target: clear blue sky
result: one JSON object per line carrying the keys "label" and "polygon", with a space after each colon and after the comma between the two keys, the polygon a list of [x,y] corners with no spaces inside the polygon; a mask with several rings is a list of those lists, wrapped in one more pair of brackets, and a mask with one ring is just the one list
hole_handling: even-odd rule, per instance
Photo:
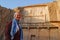
{"label": "clear blue sky", "polygon": [[21,6],[26,6],[36,4],[46,3],[54,1],[52,0],[0,0],[0,5],[4,7],[13,9],[14,8]]}

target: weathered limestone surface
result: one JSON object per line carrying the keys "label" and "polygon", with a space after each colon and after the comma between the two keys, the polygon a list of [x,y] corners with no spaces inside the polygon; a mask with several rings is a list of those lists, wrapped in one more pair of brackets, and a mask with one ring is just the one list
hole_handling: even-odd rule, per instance
{"label": "weathered limestone surface", "polygon": [[[60,22],[56,22],[56,21],[60,21],[60,18],[59,17],[60,17],[60,15],[59,15],[59,10],[58,10],[59,9],[57,5],[57,2],[52,2],[52,3],[42,4],[42,5],[39,4],[39,5],[32,5],[32,6],[21,7],[25,9],[21,12],[24,13],[24,16],[23,16],[23,22],[26,20],[28,21],[30,20],[30,23],[27,22],[27,23],[23,23],[22,26],[27,28],[23,28],[24,40],[60,40],[59,36],[60,37]],[[9,22],[10,20],[12,20],[13,17],[14,11],[10,9],[8,9],[0,6],[0,40],[4,40],[4,34],[3,34],[4,33],[5,26],[7,22]],[[40,11],[42,10],[44,15],[44,12],[46,13],[46,10],[44,11],[45,8],[46,6],[48,8],[48,12],[47,15],[49,15],[49,17],[48,16],[46,16],[49,19],[49,21],[55,21],[50,23],[50,22],[49,23],[31,23],[36,20],[36,18],[38,19],[36,16],[37,15],[39,17],[36,13],[39,13],[38,10],[37,10],[37,12],[36,12],[36,9],[39,9]],[[27,14],[24,12],[24,10],[26,11],[26,10],[31,13],[30,14]],[[31,9],[33,9],[34,12],[32,12],[32,10]],[[35,15],[35,17],[34,18],[32,17],[33,16]],[[40,10],[39,8],[43,8]],[[33,13],[35,13],[34,15]],[[32,19],[34,20],[32,21]],[[36,9],[35,9],[36,6]],[[42,12],[39,12],[42,13]],[[33,7],[31,8],[31,7]],[[48,13],[50,13],[48,14]],[[30,15],[28,16],[28,15]],[[24,19],[25,18],[25,20]],[[27,18],[29,18],[27,19]],[[41,20],[39,19],[39,20]],[[54,28],[54,27],[56,27]],[[39,7],[40,6],[40,7]],[[37,8],[38,7],[38,8]],[[31,12],[30,11],[31,11]],[[35,13],[36,12],[36,13]],[[40,15],[40,14],[39,14]],[[25,17],[26,16],[26,17]],[[30,18],[29,17],[30,17]],[[50,18],[50,19],[49,19]],[[28,23],[28,24],[27,24]],[[52,27],[52,28],[51,28]],[[2,31],[1,31],[2,30]]]}
{"label": "weathered limestone surface", "polygon": [[0,40],[1,40],[5,39],[2,37],[4,37],[4,33],[5,27],[8,22],[12,20],[14,11],[10,9],[8,9],[4,7],[0,6]]}
{"label": "weathered limestone surface", "polygon": [[57,2],[54,2],[46,4],[49,6],[49,9],[50,21],[58,21],[57,18]]}

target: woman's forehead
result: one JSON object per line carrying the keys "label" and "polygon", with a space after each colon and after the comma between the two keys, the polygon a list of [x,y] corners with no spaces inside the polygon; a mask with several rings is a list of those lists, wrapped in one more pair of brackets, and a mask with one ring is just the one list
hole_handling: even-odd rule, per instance
{"label": "woman's forehead", "polygon": [[21,13],[16,13],[16,15],[21,15]]}

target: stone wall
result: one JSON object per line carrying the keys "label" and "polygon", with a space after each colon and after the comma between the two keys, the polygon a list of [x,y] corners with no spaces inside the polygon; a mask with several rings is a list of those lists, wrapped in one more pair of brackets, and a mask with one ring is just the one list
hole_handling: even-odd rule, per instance
{"label": "stone wall", "polygon": [[[24,40],[37,40],[38,37],[38,40],[42,39],[41,40],[59,40],[58,35],[59,35],[60,38],[60,34],[59,32],[60,30],[59,27],[60,27],[60,23],[59,23],[59,26],[58,23],[55,22],[55,23],[47,23],[47,24],[46,23],[24,23],[22,25],[23,27]],[[4,40],[4,29],[5,29],[5,27],[8,22],[12,20],[13,17],[14,11],[10,9],[8,9],[0,6],[0,40]],[[58,12],[57,12],[57,2],[52,2],[52,3],[44,4],[48,6],[49,16],[50,16],[50,21],[58,21],[58,18],[57,17],[58,15],[57,16]],[[37,5],[38,7],[42,5]],[[29,7],[31,7],[31,6],[28,6],[28,9],[29,9]],[[27,8],[27,7],[23,7],[23,8]],[[32,16],[31,14],[29,17]],[[26,18],[23,16],[24,18]],[[25,29],[24,27],[26,27]],[[35,6],[32,6],[35,7]],[[31,19],[28,19],[31,20]],[[37,12],[35,11],[35,12]],[[45,35],[45,34],[47,34]],[[35,9],[35,8],[34,8]],[[34,10],[33,10],[34,11]],[[25,12],[24,12],[25,13]],[[24,15],[25,15],[25,14]],[[50,28],[50,29],[49,29]],[[2,31],[1,30],[2,30]],[[56,38],[55,38],[56,37]]]}
{"label": "stone wall", "polygon": [[56,0],[57,2],[57,4],[58,8],[57,6],[58,12],[57,10],[58,15],[57,13],[58,21],[60,21],[60,0]]}
{"label": "stone wall", "polygon": [[46,4],[49,6],[49,9],[50,21],[58,21],[57,16],[57,2],[54,2]]}
{"label": "stone wall", "polygon": [[0,6],[0,40],[3,40],[4,31],[7,23],[12,20],[14,11],[10,9],[8,9],[4,7]]}
{"label": "stone wall", "polygon": [[41,4],[43,5],[36,5],[25,7],[24,8],[24,12],[23,10],[24,13],[24,17],[25,15],[24,20],[26,22],[36,23],[41,22],[46,22],[50,21],[49,15],[48,6],[45,4]]}

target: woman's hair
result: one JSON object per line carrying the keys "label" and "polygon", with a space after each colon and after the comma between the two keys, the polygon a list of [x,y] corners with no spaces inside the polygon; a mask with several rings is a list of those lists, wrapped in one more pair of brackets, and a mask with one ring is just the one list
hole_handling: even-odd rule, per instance
{"label": "woman's hair", "polygon": [[12,9],[16,12],[22,12],[23,10],[23,8],[19,7],[14,9]]}
{"label": "woman's hair", "polygon": [[22,14],[23,11],[23,8],[19,7],[12,10],[14,10],[15,11],[14,16],[15,18],[15,14],[16,16],[18,12],[19,13],[23,16],[23,12]]}

